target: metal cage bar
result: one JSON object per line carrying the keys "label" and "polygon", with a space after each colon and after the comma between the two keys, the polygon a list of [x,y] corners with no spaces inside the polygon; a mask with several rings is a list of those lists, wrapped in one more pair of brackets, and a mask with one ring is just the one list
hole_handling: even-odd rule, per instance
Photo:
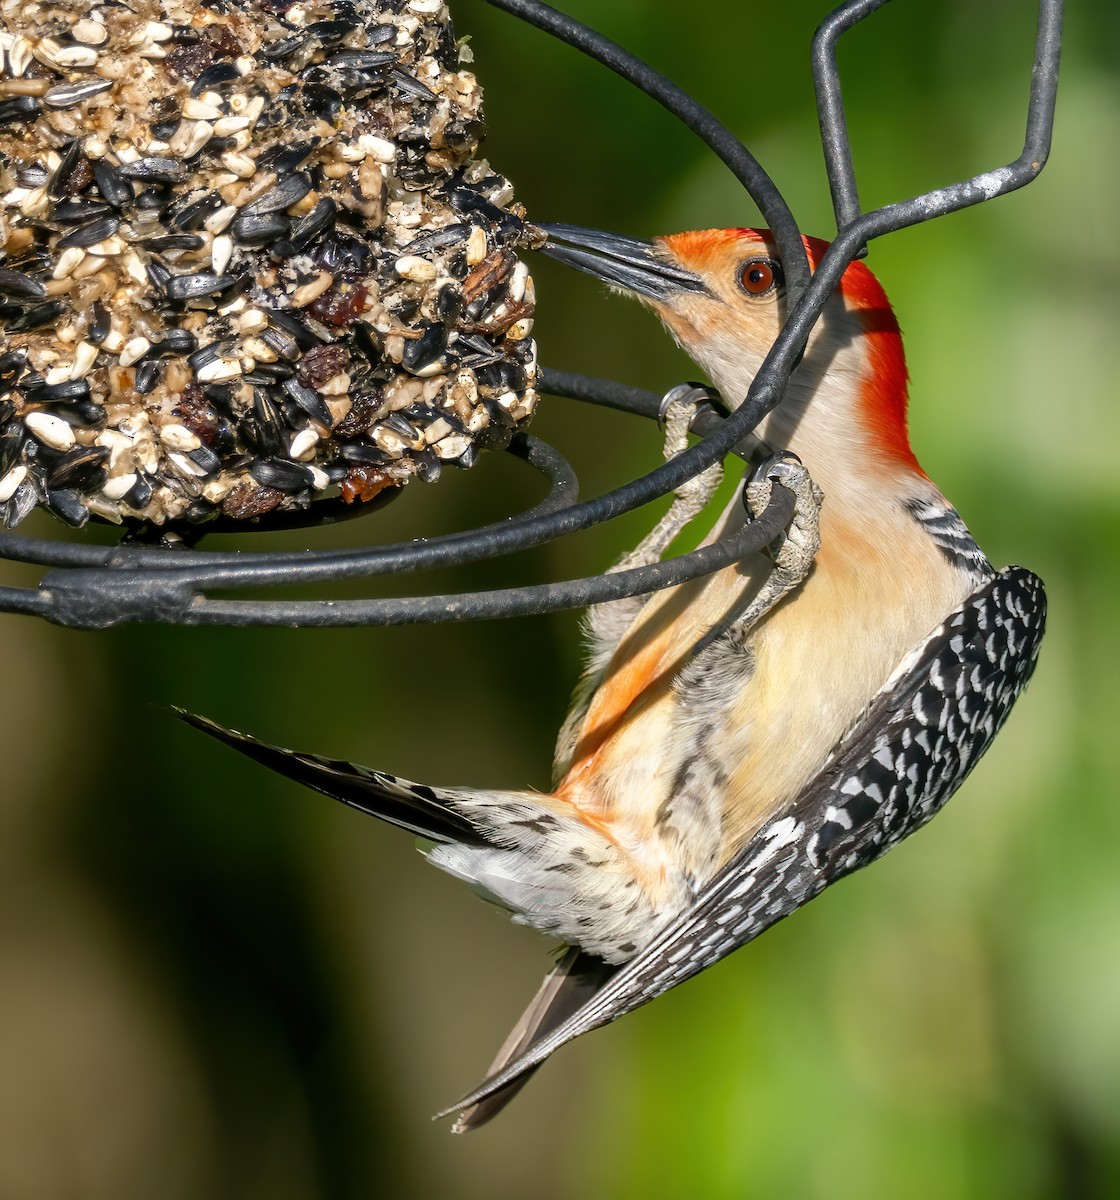
{"label": "metal cage bar", "polygon": [[[652,591],[704,575],[766,545],[787,524],[792,510],[785,489],[777,489],[766,512],[734,537],[648,567],[559,583],[460,594],[344,601],[211,599],[208,590],[315,583],[463,564],[523,550],[612,519],[665,495],[741,446],[761,420],[779,403],[823,307],[847,267],[873,238],[989,200],[1030,183],[1045,165],[1053,130],[1064,0],[1040,0],[1023,153],[1004,167],[865,212],[860,205],[835,54],[838,40],[888,0],[849,0],[826,17],[813,38],[812,67],[826,167],[838,234],[810,277],[798,226],[777,187],[742,143],[708,111],[660,73],[594,31],[538,0],[486,0],[608,66],[680,119],[732,170],[774,231],[790,284],[788,317],[742,403],[726,418],[709,413],[698,427],[702,441],[645,475],[591,500],[576,501],[576,473],[556,452],[536,439],[519,436],[510,448],[549,480],[549,496],[523,514],[479,529],[407,545],[289,553],[221,553],[136,544],[102,547],[0,534],[0,557],[54,568],[33,588],[0,587],[0,611],[31,613],[70,627],[96,628],[134,620],[187,624],[326,626],[457,621],[555,611]],[[541,390],[656,418],[660,397],[623,384],[545,369]]]}

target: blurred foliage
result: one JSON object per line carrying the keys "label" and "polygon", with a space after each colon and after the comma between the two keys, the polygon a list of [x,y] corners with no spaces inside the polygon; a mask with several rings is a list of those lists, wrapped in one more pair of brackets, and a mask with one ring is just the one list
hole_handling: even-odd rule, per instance
{"label": "blurred foliage", "polygon": [[[575,616],[454,628],[325,632],[126,629],[77,635],[15,617],[2,620],[0,866],[0,1195],[18,1197],[506,1198],[768,1197],[1026,1200],[1120,1195],[1120,821],[1115,770],[1120,520],[1116,213],[1120,7],[1087,0],[1070,13],[1054,153],[1041,181],[1020,194],[875,243],[870,260],[890,291],[909,339],[915,448],[996,562],[1024,561],[1048,582],[1052,625],[1034,684],[991,753],[933,828],[684,988],[561,1054],[498,1123],[461,1140],[426,1116],[475,1081],[547,962],[546,947],[425,866],[405,838],[272,777],[178,725],[167,709],[174,702],[298,747],[347,756],[438,782],[542,786],[579,653]],[[645,234],[756,219],[726,171],[664,113],[596,66],[476,0],[452,5],[488,92],[491,160],[514,180],[531,214]],[[842,47],[846,92],[865,203],[881,202],[1012,159],[1020,145],[1034,12],[1024,0],[908,2],[887,7]],[[764,6],[713,0],[688,8],[647,0],[567,0],[567,7],[665,70],[730,123],[776,177],[808,232],[831,229],[808,73],[808,38],[826,6],[818,0]],[[661,389],[696,373],[643,311],[541,261],[537,331],[545,361]],[[513,463],[489,462],[331,536],[403,539],[531,504],[534,486]],[[536,428],[576,460],[588,495],[655,462],[658,434],[624,418],[548,400]],[[598,571],[649,524],[644,513],[516,562],[464,569],[455,588]]]}

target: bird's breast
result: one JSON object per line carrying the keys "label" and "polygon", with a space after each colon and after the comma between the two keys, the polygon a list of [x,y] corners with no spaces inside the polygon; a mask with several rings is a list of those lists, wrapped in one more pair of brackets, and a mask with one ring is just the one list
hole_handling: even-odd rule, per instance
{"label": "bird's breast", "polygon": [[[718,797],[696,797],[696,806],[714,802],[719,815],[720,861],[726,861],[767,819],[799,794],[911,647],[937,626],[968,594],[970,581],[921,539],[892,537],[889,527],[862,533],[822,519],[822,548],[810,577],[751,631],[745,645],[728,645],[727,654],[750,655],[749,670],[725,672],[726,694],[707,696],[701,722],[689,708],[688,694],[675,686],[701,637],[729,613],[765,571],[741,565],[651,599],[622,640],[581,726],[571,765],[555,794],[592,818],[653,869],[669,870],[689,829],[688,814],[673,808],[674,791],[688,775],[690,756],[702,754]],[[660,823],[667,811],[674,811],[673,844],[666,843]],[[711,828],[705,813],[696,813],[695,833]]]}

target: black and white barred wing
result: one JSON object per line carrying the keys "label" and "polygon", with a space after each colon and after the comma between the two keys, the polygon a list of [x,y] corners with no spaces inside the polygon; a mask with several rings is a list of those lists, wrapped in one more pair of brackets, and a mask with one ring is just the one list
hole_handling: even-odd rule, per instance
{"label": "black and white barred wing", "polygon": [[476,1103],[536,1066],[563,1044],[648,1002],[734,951],[819,894],[828,884],[869,863],[927,822],[956,790],[990,744],[1034,670],[1045,621],[1045,596],[1040,579],[1024,569],[1011,567],[992,578],[908,656],[835,751],[816,780],[784,814],[771,820],[699,894],[694,905],[627,962],[584,1006],[450,1110]]}

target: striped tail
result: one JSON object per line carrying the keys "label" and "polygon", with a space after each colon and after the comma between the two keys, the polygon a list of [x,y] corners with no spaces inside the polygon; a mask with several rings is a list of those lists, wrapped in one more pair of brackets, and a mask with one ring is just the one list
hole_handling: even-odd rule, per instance
{"label": "striped tail", "polygon": [[354,808],[421,837],[444,844],[453,843],[480,847],[489,844],[472,822],[452,805],[465,794],[452,789],[443,789],[417,783],[346,761],[292,751],[222,726],[207,718],[176,708],[175,712],[182,720],[271,769]]}

